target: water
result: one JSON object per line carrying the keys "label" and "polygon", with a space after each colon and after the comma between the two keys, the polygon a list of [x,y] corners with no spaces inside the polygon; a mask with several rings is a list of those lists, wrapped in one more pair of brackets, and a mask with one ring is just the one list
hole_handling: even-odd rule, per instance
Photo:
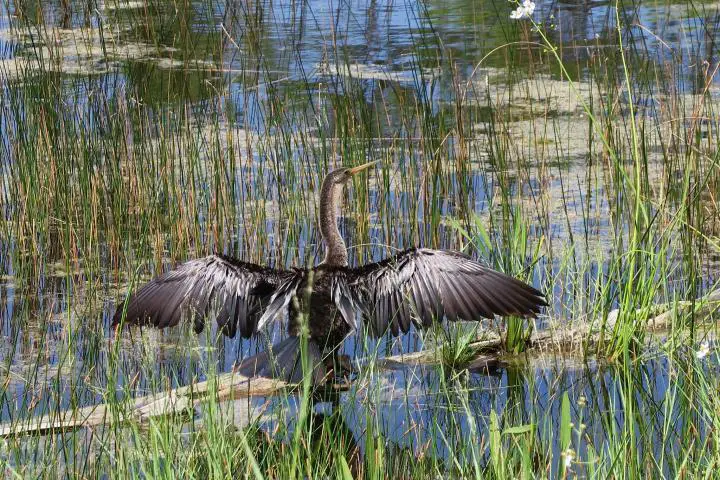
{"label": "water", "polygon": [[[205,378],[209,370],[229,371],[234,363],[264,348],[262,341],[195,336],[178,331],[126,333],[117,341],[109,326],[116,304],[125,296],[127,279],[116,277],[149,262],[172,265],[165,254],[201,250],[207,245],[280,266],[300,265],[320,258],[313,194],[297,193],[317,186],[321,166],[334,164],[343,151],[361,152],[353,163],[382,157],[394,169],[366,184],[369,223],[357,207],[364,196],[350,192],[350,212],[340,224],[356,262],[382,258],[391,250],[419,244],[458,249],[465,240],[441,218],[453,217],[465,226],[475,215],[488,223],[502,215],[504,194],[533,218],[529,238],[554,243],[558,257],[543,257],[530,277],[538,286],[555,277],[551,317],[574,325],[602,299],[592,287],[610,274],[607,259],[619,245],[615,233],[615,176],[592,166],[587,140],[591,131],[580,102],[562,100],[568,88],[529,24],[509,20],[511,5],[503,2],[385,2],[372,0],[347,4],[322,1],[235,3],[192,2],[182,7],[153,1],[148,16],[139,5],[107,2],[92,10],[72,2],[69,13],[58,1],[19,8],[13,2],[0,7],[0,164],[5,237],[1,240],[0,333],[5,339],[0,350],[6,377],[0,420],[100,402],[108,392],[140,394]],[[500,366],[493,374],[470,372],[462,385],[469,412],[436,395],[444,378],[437,366],[382,371],[344,397],[343,418],[358,439],[365,432],[363,401],[376,403],[380,428],[392,443],[420,455],[430,448],[442,457],[473,432],[486,438],[491,410],[503,416],[508,425],[532,423],[554,448],[562,393],[568,392],[576,421],[587,425],[575,446],[579,456],[608,442],[609,426],[627,423],[622,370],[596,363],[568,365],[562,357],[544,363],[531,358],[518,365]],[[592,79],[606,50],[618,49],[617,15],[628,52],[642,51],[647,67],[634,69],[631,81],[646,93],[630,101],[623,90],[616,97],[618,112],[637,107],[643,119],[663,118],[670,92],[688,104],[698,93],[707,93],[711,103],[717,101],[718,8],[713,3],[694,8],[678,4],[647,2],[626,4],[618,15],[613,2],[587,2],[581,5],[541,1],[535,13],[582,92],[582,99],[592,98]],[[81,132],[77,142],[97,143],[96,172],[116,161],[117,137],[131,146],[142,145],[174,160],[133,170],[131,153],[122,173],[151,183],[175,173],[182,195],[161,189],[145,206],[158,214],[145,231],[183,219],[172,212],[183,207],[197,212],[196,231],[128,239],[126,260],[118,257],[109,232],[93,232],[91,215],[84,224],[57,207],[42,217],[53,227],[31,232],[13,226],[13,220],[34,207],[16,201],[8,182],[25,152],[16,148],[42,103],[62,117],[68,132]],[[663,430],[677,412],[661,410],[679,368],[694,360],[691,348],[675,358],[660,350],[637,364],[632,372],[644,395],[631,399],[636,409],[650,411],[650,431]],[[443,139],[424,136],[433,127],[439,132],[453,123],[458,95],[464,95],[469,131],[468,170],[449,172],[445,181],[434,185],[424,142],[435,141],[439,152],[461,149],[456,130]],[[489,132],[499,117],[510,124],[513,148],[534,158],[526,172],[498,162]],[[697,296],[713,287],[717,278],[717,257],[707,245],[699,254]],[[382,355],[419,350],[424,340],[415,332],[403,338],[382,340]],[[679,259],[677,269],[657,274],[669,279],[665,299],[687,293],[687,276]],[[660,455],[678,453],[686,430],[682,423],[663,437],[677,443],[641,445]],[[216,201],[217,171],[223,171],[230,187],[227,201],[243,207],[225,217]],[[661,185],[674,173],[657,151],[650,158],[650,184]],[[164,149],[163,136],[189,124],[193,140]],[[77,171],[54,187],[71,191],[94,173]],[[53,85],[58,98],[34,98],[29,81]],[[113,117],[127,110],[127,131],[113,138]],[[30,256],[27,238],[38,239],[40,264],[22,260]],[[426,105],[425,116],[406,122],[413,105]],[[363,354],[358,337],[346,341],[346,352]],[[213,222],[221,216],[232,234],[217,235]],[[710,137],[718,119],[705,118],[701,130]],[[117,375],[111,375],[115,341],[120,342]],[[491,247],[511,250],[496,230]],[[671,82],[649,82],[656,70],[666,72]],[[90,248],[82,241],[60,240],[77,237],[98,239]],[[238,157],[240,168],[214,167]],[[708,222],[703,234],[713,238],[718,228]],[[124,214],[146,221],[130,204]],[[544,81],[524,83],[530,73],[537,73]],[[576,241],[583,247],[568,251],[562,246]],[[502,256],[489,253],[491,263],[502,264]],[[443,430],[445,416],[452,417],[450,432]],[[358,108],[343,112],[344,98]],[[670,198],[668,205],[682,204],[683,198]],[[537,325],[547,329],[548,318],[540,318]],[[523,99],[506,97],[513,88]],[[534,71],[541,59],[550,67]],[[682,246],[668,254],[681,258]],[[101,178],[108,189],[114,180]]]}

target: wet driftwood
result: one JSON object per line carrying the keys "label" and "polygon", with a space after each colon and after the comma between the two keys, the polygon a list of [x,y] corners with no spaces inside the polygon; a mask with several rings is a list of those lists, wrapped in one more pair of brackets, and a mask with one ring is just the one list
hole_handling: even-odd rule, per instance
{"label": "wet driftwood", "polygon": [[226,373],[219,376],[210,381],[197,382],[165,392],[136,398],[124,405],[122,403],[94,405],[66,412],[19,420],[12,423],[0,425],[0,438],[32,434],[41,435],[59,433],[74,429],[134,421],[143,422],[159,417],[181,414],[189,411],[198,406],[200,402],[210,399],[219,401],[253,396],[269,396],[290,390],[296,386],[279,380],[260,377],[250,378],[234,373]]}
{"label": "wet driftwood", "polygon": [[[53,434],[75,429],[128,422],[146,422],[154,418],[187,413],[204,401],[233,399],[256,396],[269,396],[294,390],[298,386],[278,380],[260,377],[249,378],[235,373],[222,374],[210,381],[198,382],[166,392],[137,398],[125,404],[101,404],[60,413],[16,421],[10,424],[0,425],[0,437]],[[548,329],[531,336],[529,349],[531,353],[581,351],[578,346],[595,344],[611,336],[619,312],[613,310],[605,320],[569,329]],[[646,319],[645,330],[651,332],[668,330],[676,320],[692,314],[701,322],[713,317],[720,309],[720,289],[693,302],[681,302],[659,305],[635,311],[636,317]],[[477,355],[473,365],[477,368],[494,366],[503,357],[503,339],[497,335],[471,343],[468,347]],[[384,366],[391,367],[400,365],[433,363],[440,360],[442,346],[421,351],[384,358],[380,361]],[[334,390],[344,390],[349,385],[331,385]]]}
{"label": "wet driftwood", "polygon": [[[581,325],[573,328],[551,328],[532,334],[528,348],[529,353],[562,352],[581,352],[585,350],[582,346],[587,347],[611,338],[619,315],[619,310],[613,310],[608,315],[607,319]],[[644,330],[648,332],[660,332],[669,330],[675,321],[693,315],[698,323],[705,323],[720,316],[720,288],[709,294],[694,301],[681,301],[673,303],[659,304],[646,308],[636,310],[635,315],[636,319],[645,321]],[[504,352],[504,340],[499,334],[489,334],[493,336],[469,344],[468,348],[477,356],[476,363],[480,364],[484,362],[489,366],[495,365]],[[381,360],[382,364],[391,367],[399,365],[432,363],[440,361],[440,346],[422,351],[388,357]]]}

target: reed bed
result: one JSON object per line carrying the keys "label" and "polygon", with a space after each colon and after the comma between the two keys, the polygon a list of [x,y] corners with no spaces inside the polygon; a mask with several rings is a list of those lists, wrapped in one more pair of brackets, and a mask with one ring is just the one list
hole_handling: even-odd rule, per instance
{"label": "reed bed", "polygon": [[[33,416],[71,412],[87,405],[106,403],[112,412],[105,427],[9,438],[0,443],[0,463],[6,476],[72,477],[433,478],[683,477],[712,476],[720,460],[716,323],[691,314],[680,315],[665,332],[649,334],[643,309],[695,299],[716,287],[718,238],[718,100],[714,44],[696,33],[699,26],[715,35],[711,5],[652,4],[681,16],[682,41],[672,43],[647,25],[637,4],[603,4],[604,17],[589,40],[542,3],[531,20],[509,20],[511,5],[458,7],[450,14],[432,3],[327,7],[313,2],[289,5],[266,2],[24,2],[0,2],[0,298],[1,420],[19,426]],[[411,245],[464,250],[547,291],[551,307],[537,320],[508,319],[483,325],[503,335],[506,355],[491,368],[474,368],[467,347],[480,331],[463,323],[398,339],[366,340],[359,334],[346,342],[361,367],[351,390],[320,402],[304,384],[299,392],[261,399],[203,402],[193,410],[144,422],[121,422],[132,398],[217,376],[264,347],[263,342],[218,338],[213,328],[198,337],[183,327],[172,332],[114,331],[109,327],[113,310],[131,288],[183,260],[217,251],[284,268],[320,261],[316,193],[328,169],[374,160],[380,165],[349,188],[341,223],[355,263],[374,260]],[[608,326],[601,341],[539,356],[526,353],[532,331],[563,331],[585,325]],[[436,344],[443,345],[438,363],[393,369],[382,366],[382,357]],[[397,40],[357,21],[402,10],[410,19]]]}

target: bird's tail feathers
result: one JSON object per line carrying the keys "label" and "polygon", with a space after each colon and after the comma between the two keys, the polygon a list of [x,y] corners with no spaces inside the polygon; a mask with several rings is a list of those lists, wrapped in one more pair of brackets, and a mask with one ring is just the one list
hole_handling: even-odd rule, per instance
{"label": "bird's tail feathers", "polygon": [[[236,373],[249,377],[262,377],[278,379],[290,383],[301,383],[303,379],[303,368],[301,354],[301,341],[299,337],[293,336],[274,345],[269,349],[242,361],[235,369]],[[321,350],[314,341],[308,340],[306,351],[309,360],[308,365],[312,368],[311,379],[314,384],[320,384],[326,379],[327,371]]]}

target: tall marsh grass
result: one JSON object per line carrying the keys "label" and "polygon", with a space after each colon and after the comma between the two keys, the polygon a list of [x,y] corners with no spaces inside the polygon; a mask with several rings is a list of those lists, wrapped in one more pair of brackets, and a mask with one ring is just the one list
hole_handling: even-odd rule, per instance
{"label": "tall marsh grass", "polygon": [[[0,464],[7,476],[202,478],[435,478],[446,475],[468,478],[711,476],[719,461],[715,327],[685,315],[660,334],[647,332],[645,312],[655,304],[694,299],[715,286],[717,258],[718,124],[714,46],[695,36],[672,46],[670,57],[642,27],[637,9],[605,4],[607,21],[594,40],[565,33],[549,17],[511,23],[502,7],[469,6],[453,17],[435,4],[386,5],[387,12],[410,11],[411,24],[377,35],[383,12],[373,1],[362,12],[346,4],[333,11],[312,2],[290,7],[269,2],[111,2],[91,8],[78,2],[25,3],[7,0],[0,9],[0,45],[12,45],[12,59],[0,53],[0,261],[0,322],[3,382],[0,392],[1,420],[20,426],[33,416],[75,411],[82,406],[108,402],[112,415],[106,427],[6,439],[0,446]],[[109,316],[130,287],[184,259],[218,251],[280,267],[319,261],[316,190],[328,169],[379,159],[376,173],[349,188],[341,222],[355,262],[370,261],[411,245],[463,249],[547,292],[551,307],[538,320],[506,319],[501,328],[507,354],[494,370],[467,371],[470,337],[464,328],[445,329],[441,364],[387,369],[379,356],[421,348],[425,334],[380,341],[381,349],[354,338],[352,353],[363,360],[354,386],[338,398],[314,398],[308,384],[297,393],[264,400],[206,401],[195,409],[143,423],[121,421],[131,398],[204,379],[212,380],[262,344],[179,332],[111,332]],[[605,332],[598,343],[581,338],[573,351],[528,351],[533,332],[566,330],[591,324]],[[712,30],[713,23],[690,8],[681,15]],[[697,355],[699,342],[708,340],[710,356]]]}

